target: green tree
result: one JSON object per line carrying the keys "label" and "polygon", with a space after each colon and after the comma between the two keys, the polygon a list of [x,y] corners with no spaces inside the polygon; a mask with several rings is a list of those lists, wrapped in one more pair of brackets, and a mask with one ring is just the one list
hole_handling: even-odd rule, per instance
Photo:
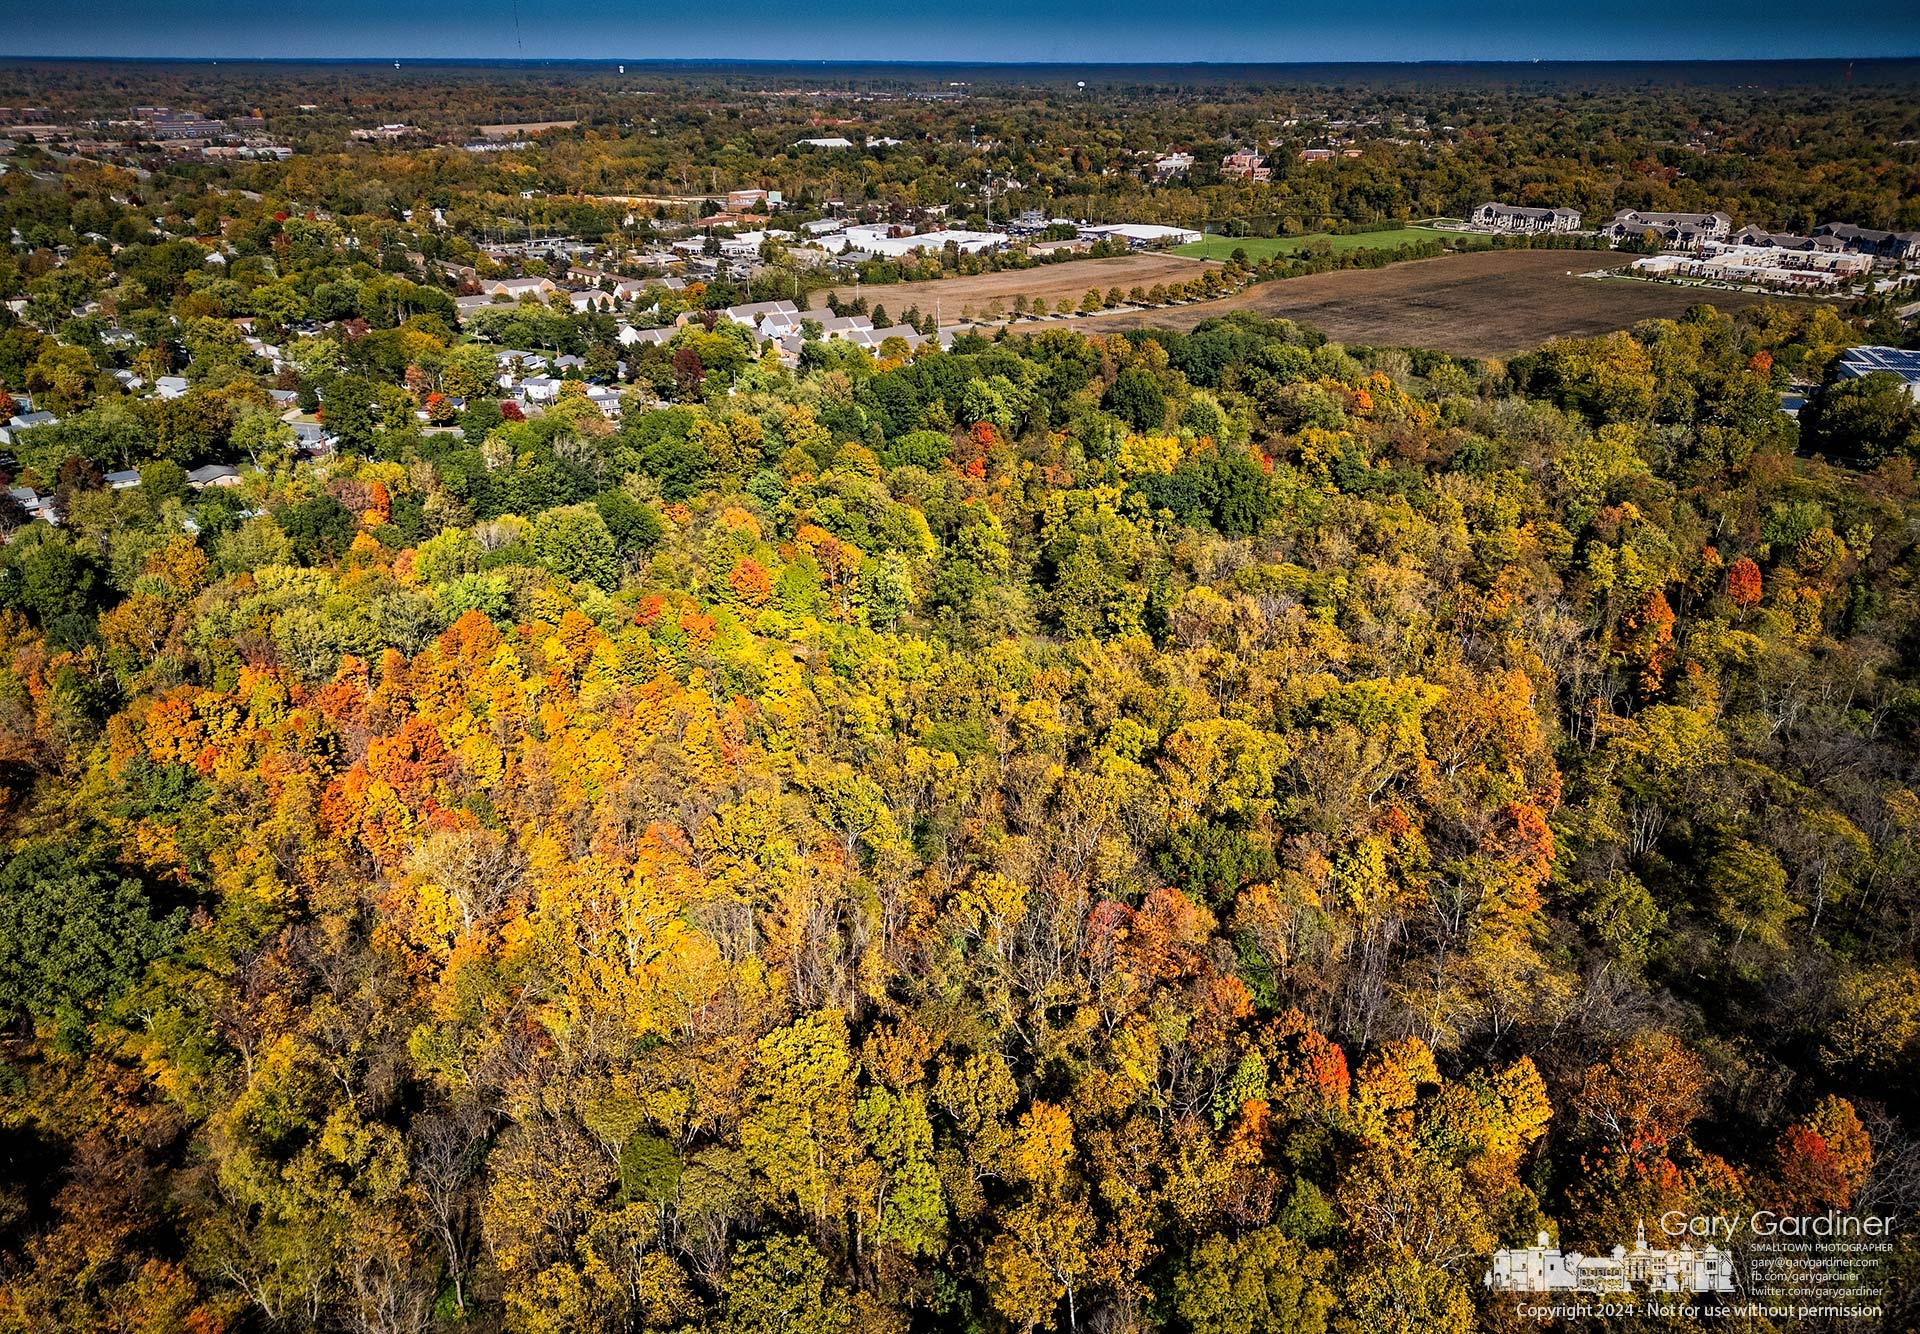
{"label": "green tree", "polygon": [[1788,948],[1787,925],[1806,911],[1787,894],[1787,871],[1769,851],[1737,838],[1715,852],[1704,868],[1706,887],[1722,925],[1732,933],[1735,952],[1747,941],[1774,955],[1784,955]]}
{"label": "green tree", "polygon": [[187,470],[178,463],[169,459],[160,459],[146,465],[139,470],[142,491],[149,498],[157,502],[185,499],[188,493]]}
{"label": "green tree", "polygon": [[344,452],[371,453],[380,422],[374,385],[358,375],[341,375],[328,382],[322,393],[321,418]]}
{"label": "green tree", "polygon": [[499,390],[497,361],[494,349],[486,345],[469,343],[453,349],[441,374],[441,384],[446,393],[465,399],[497,394]]}
{"label": "green tree", "polygon": [[599,493],[593,501],[612,539],[616,551],[624,558],[633,558],[653,548],[664,534],[664,526],[657,512],[651,507],[636,500],[624,490],[615,489]]}
{"label": "green tree", "polygon": [[99,583],[97,563],[91,553],[68,534],[39,524],[23,530],[0,552],[0,606],[27,611],[51,636],[57,631],[65,642],[76,642],[90,633],[90,620]]}
{"label": "green tree", "polygon": [[839,1212],[840,1199],[854,1185],[853,1172],[864,1156],[852,1126],[854,1099],[853,1061],[847,1045],[846,1020],[840,1012],[828,1011],[808,1016],[761,1039],[743,1105],[740,1135],[741,1148],[765,1180],[768,1195],[820,1221]]}
{"label": "green tree", "polygon": [[261,515],[248,520],[221,537],[215,548],[216,561],[222,570],[230,573],[251,572],[271,566],[292,564],[295,557],[295,545],[271,516]]}
{"label": "green tree", "polygon": [[530,535],[530,544],[540,563],[568,580],[589,582],[609,592],[619,586],[619,569],[613,538],[598,509],[592,505],[577,505],[548,510],[536,517]]}
{"label": "green tree", "polygon": [[1162,425],[1166,411],[1166,396],[1159,382],[1149,370],[1136,365],[1120,371],[1103,399],[1103,406],[1140,431],[1156,430]]}
{"label": "green tree", "polygon": [[61,414],[78,411],[93,400],[96,369],[91,358],[80,348],[48,342],[27,371],[26,386],[35,393],[46,408]]}
{"label": "green tree", "polygon": [[182,932],[185,913],[159,911],[142,885],[63,839],[32,842],[11,855],[0,873],[0,1010],[15,1020],[25,1017],[56,1027],[72,1042],[92,1018],[135,985],[150,962],[167,952]]}
{"label": "green tree", "polygon": [[242,451],[257,468],[285,462],[294,446],[297,438],[293,427],[272,411],[264,409],[243,412],[235,421],[230,434],[230,443],[237,450]]}
{"label": "green tree", "polygon": [[143,409],[151,436],[153,456],[187,464],[221,455],[227,443],[232,420],[226,403],[214,395],[195,391],[174,399],[151,399],[144,402]]}
{"label": "green tree", "polygon": [[1820,452],[1873,464],[1893,456],[1920,457],[1920,408],[1901,379],[1889,373],[1876,373],[1835,382],[1817,395],[1802,419],[1807,446]]}
{"label": "green tree", "polygon": [[358,529],[358,517],[330,493],[320,492],[274,513],[273,518],[279,528],[292,543],[295,551],[305,563],[312,565],[337,559],[346,549]]}
{"label": "green tree", "polygon": [[868,623],[878,629],[893,629],[913,606],[913,585],[906,561],[899,553],[890,552],[864,562],[858,576],[858,598],[864,609]]}

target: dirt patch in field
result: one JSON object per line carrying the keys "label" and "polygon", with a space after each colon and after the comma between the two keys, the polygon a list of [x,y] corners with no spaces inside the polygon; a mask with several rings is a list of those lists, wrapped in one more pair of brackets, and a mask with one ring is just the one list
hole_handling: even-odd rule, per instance
{"label": "dirt patch in field", "polygon": [[[881,304],[896,318],[913,305],[931,314],[938,302],[938,314],[944,323],[958,322],[964,308],[971,306],[975,315],[986,319],[989,305],[997,299],[1008,313],[1019,295],[1044,299],[1052,306],[1065,299],[1077,305],[1088,290],[1128,289],[1180,281],[1194,281],[1215,263],[1159,253],[1144,253],[1103,259],[1072,260],[1020,270],[953,277],[935,281],[892,284],[849,284],[836,289],[842,301],[861,294],[871,303]],[[825,309],[825,294],[816,295],[814,307]]]}
{"label": "dirt patch in field", "polygon": [[1221,300],[1161,309],[1093,316],[1067,322],[1086,332],[1141,328],[1190,329],[1206,319],[1242,308],[1315,326],[1332,338],[1350,345],[1426,347],[1469,356],[1508,356],[1555,338],[1587,336],[1629,327],[1646,319],[1677,317],[1696,303],[1731,311],[1775,299],[1751,293],[1685,287],[1621,278],[1594,279],[1580,275],[1631,263],[1629,256],[1578,251],[1498,251],[1445,256],[1370,270],[1346,270],[1260,284]]}

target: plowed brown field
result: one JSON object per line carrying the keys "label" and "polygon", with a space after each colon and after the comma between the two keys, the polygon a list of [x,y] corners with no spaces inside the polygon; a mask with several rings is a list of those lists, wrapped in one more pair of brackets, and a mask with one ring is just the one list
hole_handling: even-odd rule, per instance
{"label": "plowed brown field", "polygon": [[1515,250],[1452,255],[1369,270],[1346,270],[1260,284],[1219,301],[1074,319],[1069,324],[1087,332],[1136,328],[1189,329],[1208,318],[1242,308],[1313,325],[1341,343],[1425,347],[1471,356],[1507,356],[1554,338],[1591,335],[1629,327],[1645,319],[1677,317],[1693,304],[1706,303],[1728,312],[1771,299],[1752,293],[1694,288],[1619,278],[1598,279],[1581,276],[1603,267],[1625,267],[1629,257],[1601,252]]}

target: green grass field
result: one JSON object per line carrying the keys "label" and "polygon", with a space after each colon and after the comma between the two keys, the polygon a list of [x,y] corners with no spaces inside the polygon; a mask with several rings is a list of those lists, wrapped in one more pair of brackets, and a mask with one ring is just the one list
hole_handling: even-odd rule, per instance
{"label": "green grass field", "polygon": [[1176,248],[1171,252],[1186,257],[1225,261],[1237,247],[1244,249],[1249,259],[1256,261],[1276,255],[1290,254],[1306,248],[1313,241],[1326,240],[1335,252],[1366,248],[1390,249],[1405,244],[1449,234],[1422,225],[1354,234],[1314,234],[1286,237],[1241,237],[1209,236],[1198,242]]}

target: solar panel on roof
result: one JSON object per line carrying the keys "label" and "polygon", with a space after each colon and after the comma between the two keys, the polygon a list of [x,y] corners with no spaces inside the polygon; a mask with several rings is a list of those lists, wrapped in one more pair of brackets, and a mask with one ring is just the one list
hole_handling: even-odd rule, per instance
{"label": "solar panel on roof", "polygon": [[1843,374],[1856,377],[1878,372],[1890,372],[1910,381],[1920,380],[1920,350],[1872,346],[1852,348],[1843,354],[1840,365]]}

